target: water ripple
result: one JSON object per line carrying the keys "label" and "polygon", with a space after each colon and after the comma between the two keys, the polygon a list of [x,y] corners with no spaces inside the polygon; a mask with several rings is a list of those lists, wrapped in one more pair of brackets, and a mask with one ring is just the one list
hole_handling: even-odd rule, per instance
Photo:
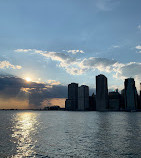
{"label": "water ripple", "polygon": [[127,158],[131,157],[135,158],[139,158],[141,154],[141,126],[140,122],[141,118],[141,113],[135,113],[113,112],[102,113],[96,112],[80,112],[42,111],[0,111],[0,157],[12,157],[16,158],[23,157],[52,158],[61,157],[68,158],[72,157],[81,158],[85,157],[96,158]]}

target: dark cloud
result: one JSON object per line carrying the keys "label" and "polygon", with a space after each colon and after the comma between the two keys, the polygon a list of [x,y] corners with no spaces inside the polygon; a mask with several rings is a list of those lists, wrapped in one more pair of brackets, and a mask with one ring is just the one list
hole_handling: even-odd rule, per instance
{"label": "dark cloud", "polygon": [[107,59],[105,58],[98,58],[92,57],[88,59],[84,59],[82,63],[83,63],[84,66],[88,66],[93,67],[101,66],[102,65],[104,67],[110,66],[116,63],[116,61]]}
{"label": "dark cloud", "polygon": [[43,101],[47,99],[56,98],[67,98],[67,87],[62,85],[56,85],[48,87],[48,85],[46,85],[46,88],[38,88],[40,87],[34,88],[32,88],[28,91],[30,92],[29,95],[29,104],[32,106],[41,106]]}
{"label": "dark cloud", "polygon": [[141,73],[141,63],[137,63],[133,62],[131,63],[130,63],[126,65],[122,66],[120,70],[123,75],[127,77],[135,77],[136,75],[140,75]]}
{"label": "dark cloud", "polygon": [[31,82],[27,82],[23,79],[12,76],[1,76],[0,79],[0,97],[3,98],[7,99],[12,98],[17,98],[22,100],[25,99],[25,98],[29,100],[29,106],[34,107],[40,107],[43,101],[48,98],[66,98],[67,96],[67,87],[62,85],[50,85],[42,83]]}

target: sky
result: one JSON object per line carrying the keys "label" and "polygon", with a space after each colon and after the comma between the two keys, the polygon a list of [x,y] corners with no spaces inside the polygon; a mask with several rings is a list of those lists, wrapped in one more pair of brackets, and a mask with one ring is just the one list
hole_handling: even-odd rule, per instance
{"label": "sky", "polygon": [[[85,84],[89,86],[91,90],[95,89],[95,76],[99,74],[104,74],[108,79],[108,86],[111,91],[117,88],[120,90],[124,88],[124,79],[131,77],[135,78],[137,90],[140,88],[139,84],[141,81],[141,8],[140,10],[141,0],[56,0],[21,0],[23,1],[15,0],[0,0],[0,74],[4,84],[0,90],[0,108],[11,108],[16,105],[17,108],[27,108],[30,102],[29,95],[33,94],[31,98],[36,98],[41,90],[39,85],[42,84],[42,99],[37,99],[40,105],[55,104],[64,105],[64,101],[67,96],[67,85],[72,82],[80,83],[79,85]],[[10,89],[10,83],[18,84],[17,79],[24,83],[23,79],[28,80],[35,83],[36,87],[21,85],[16,92],[14,96],[9,97],[6,90],[2,91],[8,84]],[[26,94],[26,98],[19,96],[21,92]],[[49,90],[52,97],[50,97],[45,95]],[[62,95],[60,95],[60,90],[64,91]],[[12,100],[7,102],[7,98]],[[36,104],[33,102],[31,107]],[[13,80],[13,76],[15,76],[14,82]],[[53,89],[57,88],[57,92]],[[36,88],[36,95],[34,94]],[[7,82],[7,76],[9,79]]]}

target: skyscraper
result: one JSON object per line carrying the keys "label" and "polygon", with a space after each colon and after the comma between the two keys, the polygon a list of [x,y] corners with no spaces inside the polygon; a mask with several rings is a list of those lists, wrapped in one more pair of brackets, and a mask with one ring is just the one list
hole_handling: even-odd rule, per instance
{"label": "skyscraper", "polygon": [[135,82],[133,78],[128,78],[127,80],[126,78],[124,83],[125,89],[125,108],[127,111],[134,110],[137,108],[137,91],[135,86]]}
{"label": "skyscraper", "polygon": [[68,85],[68,99],[66,99],[65,106],[66,109],[69,110],[77,110],[78,108],[78,84],[76,83],[72,83]]}
{"label": "skyscraper", "polygon": [[85,85],[83,85],[79,87],[78,90],[78,110],[89,110],[89,87]]}
{"label": "skyscraper", "polygon": [[104,75],[100,74],[101,75],[96,76],[96,110],[99,111],[106,111],[108,108],[108,92],[107,79]]}

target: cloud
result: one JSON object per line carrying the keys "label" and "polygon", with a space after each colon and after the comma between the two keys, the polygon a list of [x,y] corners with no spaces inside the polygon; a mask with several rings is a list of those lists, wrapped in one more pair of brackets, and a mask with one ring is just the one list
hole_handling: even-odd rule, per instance
{"label": "cloud", "polygon": [[141,50],[141,45],[137,45],[135,48],[138,50]]}
{"label": "cloud", "polygon": [[81,68],[77,67],[79,68],[75,67],[67,67],[66,70],[66,72],[72,75],[81,75],[86,72],[86,69],[85,68]]}
{"label": "cloud", "polygon": [[[35,53],[35,54],[39,54],[47,58],[48,59],[50,59],[59,63],[58,65],[57,63],[58,66],[64,68],[66,71],[67,72],[74,75],[75,74],[74,71],[74,66],[77,67],[78,67],[79,59],[77,59],[66,54],[57,52],[53,52],[38,50],[35,49],[31,50],[31,48],[29,52],[31,52],[31,51]],[[22,52],[27,52],[29,51],[26,51],[30,49],[26,49],[26,50]],[[24,49],[19,49],[22,50]],[[15,51],[17,51],[16,49]]]}
{"label": "cloud", "polygon": [[97,69],[101,71],[105,71],[108,72],[112,71],[112,67],[116,62],[116,61],[104,58],[99,58],[91,57],[87,59],[85,59],[80,63],[80,67],[82,68],[93,69],[93,70]]}
{"label": "cloud", "polygon": [[66,72],[72,75],[81,75],[87,71],[89,69],[93,69],[93,70],[97,69],[101,71],[103,71],[110,72],[111,70],[112,65],[116,63],[116,61],[104,58],[99,58],[91,57],[87,59],[88,58],[83,59],[79,59],[75,58],[63,53],[53,52],[38,50],[34,50],[36,49],[32,50],[36,53],[41,55],[47,58],[50,58],[51,60],[59,62],[58,66],[63,68],[67,71]]}
{"label": "cloud", "polygon": [[[88,72],[89,71],[93,71],[98,70],[101,72],[103,72],[112,73],[114,78],[125,80],[124,79],[129,77],[133,77],[135,78],[137,83],[139,83],[140,80],[141,82],[141,77],[140,73],[141,67],[141,63],[132,62],[124,64],[122,63],[120,63],[114,60],[103,58],[89,57],[91,58],[75,58],[68,55],[69,54],[54,52],[42,51],[38,51],[38,55],[39,54],[43,56],[48,59],[58,62],[57,65],[58,66],[64,69],[68,74],[73,75],[81,75]],[[60,83],[56,83],[56,81],[51,81],[49,82],[53,84],[58,84]],[[141,49],[141,46],[139,45],[135,47],[139,50]],[[35,52],[36,54],[37,52],[37,51]]]}
{"label": "cloud", "polygon": [[47,58],[51,58],[52,60],[61,62],[60,66],[61,65],[65,65],[63,64],[68,65],[71,63],[76,61],[76,58],[70,57],[70,56],[63,53],[51,52],[47,52],[47,51],[43,53],[38,53],[41,54],[43,56],[45,56]]}
{"label": "cloud", "polygon": [[141,32],[141,25],[138,25],[137,27]]}
{"label": "cloud", "polygon": [[119,5],[119,1],[113,0],[97,0],[96,2],[96,6],[99,10],[104,11],[111,11],[112,10]]}
{"label": "cloud", "polygon": [[83,54],[85,52],[82,50],[69,50],[66,52],[74,54],[80,53]]}
{"label": "cloud", "polygon": [[34,50],[31,49],[17,49],[13,51],[17,52],[30,52]]}
{"label": "cloud", "polygon": [[49,85],[59,85],[62,84],[58,81],[53,80],[49,80],[47,81]]}
{"label": "cloud", "polygon": [[130,78],[130,77],[135,79],[138,90],[139,90],[140,86],[139,88],[139,84],[141,81],[141,72],[140,74],[141,70],[141,63],[133,62],[129,62],[131,63],[124,64],[120,64],[118,63],[113,70],[114,70],[116,74],[114,76],[115,78],[124,80],[126,78]]}
{"label": "cloud", "polygon": [[113,48],[120,48],[120,46],[116,45],[114,45]]}
{"label": "cloud", "polygon": [[141,63],[131,62],[127,64],[121,64],[123,65],[119,66],[117,73],[118,73],[125,77],[135,77],[137,75],[141,75],[140,73],[141,71]]}
{"label": "cloud", "polygon": [[84,60],[73,58],[65,54],[53,52],[50,52],[46,54],[41,54],[44,56],[48,58],[51,58],[53,60],[58,61],[60,62],[59,66],[65,69],[67,73],[74,75],[81,75],[87,71],[89,69],[93,69],[93,70],[97,69],[101,71],[105,71],[106,69],[106,72],[109,72],[111,68],[112,65],[116,63],[116,61],[103,58],[97,58],[93,57],[86,59],[82,59]]}
{"label": "cloud", "polygon": [[34,49],[17,49],[13,51],[18,52],[27,52],[25,53],[30,52],[32,52],[36,54],[39,54],[47,58],[49,58],[54,61],[59,61],[60,62],[60,66],[67,65],[68,65],[73,62],[75,62],[76,59],[72,57],[70,57],[70,56],[63,53],[55,52],[45,51]]}
{"label": "cloud", "polygon": [[[4,77],[0,77],[0,98],[4,99],[3,100],[2,104],[0,102],[0,108],[4,105],[1,104],[7,105],[8,105],[7,100],[12,100],[16,102],[17,102],[17,100],[22,103],[25,102],[28,103],[28,107],[26,104],[26,108],[42,108],[42,102],[47,99],[60,98],[66,98],[67,96],[67,86],[64,86],[60,84],[54,80],[50,80],[50,85],[48,82],[47,84],[45,83],[27,82],[23,79],[15,77],[7,76],[8,77],[2,76]],[[23,107],[21,103],[21,107],[19,103],[19,108],[20,108]],[[9,103],[9,105],[13,106],[10,101]]]}
{"label": "cloud", "polygon": [[18,53],[22,52],[26,53],[29,52],[32,53],[30,52],[35,53],[40,53],[45,52],[45,51],[34,49],[15,49],[17,50],[13,50]]}
{"label": "cloud", "polygon": [[137,53],[141,53],[141,45],[137,45],[135,48],[138,50]]}
{"label": "cloud", "polygon": [[13,69],[21,69],[22,67],[18,65],[13,65],[8,61],[0,61],[0,69],[10,68]]}

